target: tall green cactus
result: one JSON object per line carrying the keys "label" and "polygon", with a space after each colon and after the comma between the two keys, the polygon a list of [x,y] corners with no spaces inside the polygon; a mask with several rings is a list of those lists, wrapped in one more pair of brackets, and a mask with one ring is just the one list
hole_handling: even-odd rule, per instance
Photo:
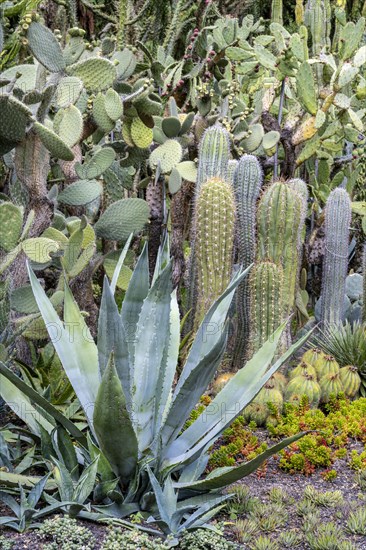
{"label": "tall green cactus", "polygon": [[216,125],[209,128],[205,131],[200,143],[199,152],[199,157],[197,181],[197,192],[199,192],[201,187],[208,179],[216,177],[228,181],[228,164],[230,156],[230,148],[229,135],[226,129]]}
{"label": "tall green cactus", "polygon": [[281,266],[269,261],[261,261],[254,266],[251,271],[249,276],[250,300],[250,332],[249,341],[251,354],[254,354],[270,337],[282,322],[285,314],[284,285],[284,273]]}
{"label": "tall green cactus", "polygon": [[277,23],[283,25],[283,1],[281,0],[272,0],[271,13],[271,21],[275,23]]}
{"label": "tall green cactus", "polygon": [[325,251],[323,263],[321,300],[321,321],[323,325],[335,324],[339,324],[341,321],[345,292],[345,283],[347,274],[348,260],[349,234],[351,219],[351,202],[347,191],[341,188],[337,188],[331,192],[326,203],[325,212]]}
{"label": "tall green cactus", "polygon": [[[312,42],[312,53],[313,57],[318,56],[324,48],[330,46],[331,18],[331,8],[329,0],[308,0],[305,11],[305,23],[311,34]],[[318,86],[322,86],[323,75],[323,66],[318,63],[316,68],[317,74]]]}
{"label": "tall green cactus", "polygon": [[[234,174],[234,190],[236,202],[237,216],[237,248],[238,262],[245,268],[249,267],[255,260],[256,248],[256,205],[259,195],[263,179],[263,175],[259,161],[252,155],[243,155],[240,159]],[[234,367],[241,368],[244,361],[249,331],[249,292],[248,281],[245,279],[239,286],[237,292],[237,310],[238,320],[237,339],[235,349]]]}
{"label": "tall green cactus", "polygon": [[305,204],[304,197],[292,187],[283,182],[274,182],[266,191],[261,198],[258,208],[257,224],[258,228],[258,259],[271,261],[283,267],[284,275],[284,301],[286,315],[290,315],[293,310],[297,283],[301,236],[305,220]]}
{"label": "tall green cactus", "polygon": [[363,260],[362,264],[363,276],[363,298],[362,315],[362,319],[363,323],[366,323],[366,244],[365,242],[363,249]]}
{"label": "tall green cactus", "polygon": [[[212,178],[218,178],[225,182],[229,182],[228,175],[228,167],[230,155],[230,145],[228,132],[221,126],[216,125],[207,129],[204,133],[200,142],[199,153],[198,171],[196,184],[195,219],[198,207],[197,202],[202,185]],[[193,313],[196,309],[197,293],[197,283],[198,279],[197,270],[197,259],[195,251],[197,231],[195,227],[193,229],[191,251],[188,277],[190,282],[189,287],[189,295],[188,304]],[[192,315],[189,321],[186,325],[187,330],[192,330],[192,322],[195,322],[196,316]]]}
{"label": "tall green cactus", "polygon": [[220,178],[212,178],[203,184],[197,198],[195,217],[194,223],[195,227],[195,262],[197,278],[196,286],[197,290],[197,301],[195,313],[194,326],[198,327],[208,309],[224,290],[231,278],[234,235],[235,213],[235,205],[234,194],[230,185]]}

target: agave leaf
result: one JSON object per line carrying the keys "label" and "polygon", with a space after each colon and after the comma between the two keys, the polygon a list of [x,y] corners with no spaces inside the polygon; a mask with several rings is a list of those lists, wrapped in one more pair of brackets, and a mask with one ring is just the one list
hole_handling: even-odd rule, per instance
{"label": "agave leaf", "polygon": [[170,528],[171,517],[173,512],[167,505],[164,495],[159,483],[154,474],[147,464],[147,469],[152,487],[155,495],[156,502],[161,520]]}
{"label": "agave leaf", "polygon": [[17,517],[21,516],[20,515],[20,506],[17,502],[14,497],[7,493],[3,491],[0,491],[0,500],[9,508],[14,512]]}
{"label": "agave leaf", "polygon": [[187,529],[199,526],[208,521],[212,516],[216,514],[218,510],[222,507],[221,503],[231,498],[233,495],[221,495],[217,496],[216,501],[205,501],[194,513],[189,516],[185,522],[181,525],[180,530]]}
{"label": "agave leaf", "polygon": [[[9,368],[0,361],[0,373],[14,385],[25,396],[38,406],[37,413],[37,419],[40,420],[40,408],[44,410],[75,437],[80,443],[85,444],[86,440],[84,435],[75,425],[72,421],[71,421],[36,391],[13,373]],[[51,432],[54,426],[50,425],[46,431]],[[0,387],[2,390],[3,386],[0,376]],[[37,433],[37,428],[34,432]]]}
{"label": "agave leaf", "polygon": [[114,364],[113,357],[111,357],[102,379],[96,401],[94,415],[94,425],[99,444],[103,453],[109,462],[116,476],[119,477],[122,483],[127,484],[133,477],[136,468],[138,457],[138,446],[136,437],[126,406],[126,401],[120,381]]}
{"label": "agave leaf", "polygon": [[121,270],[128,251],[133,235],[133,233],[131,233],[127,240],[118,260],[112,279],[111,284],[110,286],[112,295],[114,295],[116,288],[117,283],[119,276]]}
{"label": "agave leaf", "polygon": [[198,330],[186,362],[183,369],[175,391],[175,396],[178,394],[185,381],[188,377],[190,373],[203,358],[214,346],[220,339],[222,335],[222,331],[231,302],[235,291],[240,282],[244,279],[249,272],[251,266],[243,272],[239,270],[232,279],[229,285],[222,295],[215,302],[211,307],[205,316]]}
{"label": "agave leaf", "polygon": [[93,442],[90,437],[90,433],[88,431],[87,438],[88,448],[91,459],[92,460],[99,456],[98,465],[98,473],[103,483],[104,482],[111,481],[115,479],[114,473],[109,464],[106,458],[101,451]]}
{"label": "agave leaf", "polygon": [[62,462],[54,458],[52,460],[55,465],[53,472],[54,478],[57,485],[60,497],[62,501],[73,501],[74,484],[70,473]]}
{"label": "agave leaf", "polygon": [[35,508],[46,486],[48,480],[50,476],[50,472],[48,474],[41,478],[37,484],[33,487],[28,496],[28,501],[29,505],[31,508]]}
{"label": "agave leaf", "polygon": [[58,426],[56,433],[57,449],[59,453],[59,459],[62,460],[65,465],[70,472],[74,471],[78,466],[78,462],[76,453],[75,448],[72,441],[70,437],[64,428]]}
{"label": "agave leaf", "polygon": [[156,405],[156,394],[159,377],[159,369],[156,367],[161,365],[164,355],[164,351],[168,342],[172,285],[171,280],[171,264],[169,264],[157,278],[143,303],[137,327],[134,357],[133,382],[132,398],[133,402],[133,417],[140,449],[141,452],[148,448],[154,439],[154,424]]}
{"label": "agave leaf", "polygon": [[180,388],[178,393],[174,394],[174,398],[163,428],[162,437],[164,444],[173,440],[179,434],[187,419],[212,379],[220,363],[226,347],[227,339],[227,327],[225,327],[225,331],[221,333],[220,339],[210,351],[201,360],[197,365],[195,369],[190,372],[184,383]]}
{"label": "agave leaf", "polygon": [[158,276],[161,274],[168,264],[170,259],[170,244],[168,235],[166,234],[162,244],[159,248],[156,261],[155,268],[152,281],[153,286]]}
{"label": "agave leaf", "polygon": [[94,487],[97,474],[99,457],[96,457],[92,463],[84,470],[80,478],[74,491],[74,498],[79,504],[83,504],[91,493]]}
{"label": "agave leaf", "polygon": [[159,433],[161,427],[165,421],[170,407],[172,395],[172,387],[178,361],[180,340],[180,317],[176,290],[174,290],[171,297],[169,336],[169,343],[166,349],[166,356],[164,355],[161,365],[157,385],[157,404],[155,412],[155,434]]}
{"label": "agave leaf", "polygon": [[131,362],[131,369],[133,368],[134,360],[134,352],[136,329],[143,302],[148,294],[149,288],[149,277],[148,254],[147,243],[145,245],[134,270],[122,304],[121,315],[122,322],[126,335]]}
{"label": "agave leaf", "polygon": [[193,482],[183,483],[179,482],[174,484],[175,488],[180,489],[187,489],[201,491],[217,490],[234,483],[245,477],[253,472],[266,460],[287,446],[304,436],[307,432],[302,432],[293,436],[286,438],[277,444],[268,449],[248,462],[236,467],[220,468],[210,473],[206,479]]}
{"label": "agave leaf", "polygon": [[[15,488],[19,487],[19,484],[25,487],[30,489],[36,485],[40,480],[40,477],[29,476],[17,474],[11,472],[7,472],[0,470],[0,485],[11,488]],[[57,487],[53,480],[48,480],[46,486],[47,490],[53,490]]]}
{"label": "agave leaf", "polygon": [[[0,361],[0,395],[17,416],[23,420],[29,427],[33,433],[40,435],[40,432],[38,423],[42,425],[48,432],[52,431],[54,427],[49,421],[46,414],[41,414],[33,405],[31,401],[23,391],[19,388],[19,384],[14,384],[14,379],[21,380]],[[8,371],[14,376],[13,380],[11,380]],[[22,381],[21,382],[31,390],[33,389]],[[34,393],[38,394],[33,390]]]}
{"label": "agave leaf", "polygon": [[91,427],[92,427],[93,410],[100,380],[98,364],[97,348],[90,334],[89,330],[68,286],[65,284],[64,307],[64,315],[65,327],[33,272],[28,265],[28,273],[36,301],[45,323],[49,335],[69,379],[84,411]]}
{"label": "agave leaf", "polygon": [[163,467],[171,467],[189,460],[194,460],[208,443],[216,440],[224,430],[254,398],[266,382],[295,351],[301,347],[310,335],[309,333],[295,343],[277,360],[273,366],[269,368],[281,336],[287,323],[285,321],[274,333],[271,337],[244,367],[237,372],[210,404],[206,411],[174,441],[167,448]]}
{"label": "agave leaf", "polygon": [[225,321],[236,287],[248,273],[249,268],[243,272],[239,271],[233,278],[229,286],[216,302],[210,308],[199,328],[189,354],[174,392],[172,405],[163,429],[163,440],[165,444],[179,433],[190,412],[196,404],[200,396],[204,393],[216,370],[225,346],[227,328]]}
{"label": "agave leaf", "polygon": [[182,471],[179,478],[179,483],[187,483],[192,481],[196,481],[202,475],[205,470],[208,463],[210,457],[208,452],[209,444],[206,449],[201,453],[197,459],[186,466]]}
{"label": "agave leaf", "polygon": [[121,317],[110,286],[106,276],[104,279],[103,291],[98,322],[98,352],[100,373],[104,374],[107,365],[112,351],[114,354],[114,359],[116,368],[126,399],[128,410],[131,410],[131,392],[130,365],[127,340]]}

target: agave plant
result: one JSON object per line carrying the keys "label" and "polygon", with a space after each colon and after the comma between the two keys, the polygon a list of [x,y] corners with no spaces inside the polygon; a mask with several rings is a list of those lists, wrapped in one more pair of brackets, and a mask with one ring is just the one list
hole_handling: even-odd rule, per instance
{"label": "agave plant", "polygon": [[316,345],[325,352],[333,356],[341,366],[353,365],[357,367],[362,381],[360,391],[362,396],[366,396],[366,325],[359,322],[351,324],[347,322],[343,325],[337,326],[329,326],[324,329],[316,339]]}
{"label": "agave plant", "polygon": [[184,430],[185,422],[212,380],[220,363],[227,342],[227,314],[237,286],[248,273],[238,270],[221,296],[211,307],[199,328],[179,378],[175,384],[180,338],[180,320],[176,294],[171,282],[172,269],[167,245],[160,250],[152,284],[149,288],[148,250],[146,244],[132,276],[120,312],[114,297],[117,279],[129,246],[130,238],[122,253],[110,284],[105,278],[100,310],[97,344],[91,337],[83,316],[74,300],[69,287],[65,283],[64,320],[60,319],[33,272],[28,268],[34,295],[54,346],[86,417],[89,429],[87,436],[57,409],[6,367],[0,363],[0,386],[3,397],[10,405],[16,398],[27,404],[16,411],[28,410],[22,419],[30,423],[32,406],[38,416],[32,428],[50,431],[59,423],[73,436],[85,456],[85,448],[93,449],[92,460],[99,456],[99,464],[108,464],[119,483],[118,498],[109,497],[103,506],[94,506],[95,512],[121,517],[138,510],[147,512],[165,533],[177,537],[183,530],[204,526],[230,496],[221,494],[219,490],[253,472],[264,460],[299,438],[302,434],[283,440],[249,462],[236,467],[215,470],[202,479],[209,457],[209,450],[225,429],[251,401],[270,377],[307,338],[300,340],[273,364],[273,359],[285,325],[281,326],[244,367],[238,371],[201,416]]}

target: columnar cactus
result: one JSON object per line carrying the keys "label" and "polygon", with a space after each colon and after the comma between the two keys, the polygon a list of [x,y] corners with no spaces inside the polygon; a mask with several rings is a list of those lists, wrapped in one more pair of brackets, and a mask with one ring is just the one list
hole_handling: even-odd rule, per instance
{"label": "columnar cactus", "polygon": [[257,222],[258,232],[258,251],[257,256],[259,260],[268,260],[282,266],[284,274],[284,303],[286,317],[292,313],[298,276],[298,265],[299,261],[301,237],[305,220],[305,202],[303,197],[290,186],[283,182],[274,182],[266,191],[261,198],[258,208]]}
{"label": "columnar cactus", "polygon": [[[228,168],[230,149],[229,134],[223,127],[216,125],[207,129],[204,133],[200,142],[198,170],[196,185],[195,217],[197,220],[198,199],[202,185],[212,178],[218,178],[229,185],[228,174]],[[189,281],[189,308],[194,312],[197,306],[197,290],[196,286],[198,279],[198,275],[197,256],[195,251],[196,247],[197,229],[193,226],[191,252],[188,277]],[[190,331],[192,327],[192,321],[197,322],[197,317],[194,313],[185,327]]]}
{"label": "columnar cactus", "polygon": [[216,177],[228,182],[228,165],[230,152],[229,133],[222,127],[216,125],[209,128],[205,131],[200,143],[199,154],[199,159],[197,181],[197,191],[199,192],[201,187],[208,179]]}
{"label": "columnar cactus", "polygon": [[363,323],[366,323],[366,243],[364,244],[363,253],[363,265],[362,263],[363,269],[363,300],[362,315],[362,319]]}
{"label": "columnar cactus", "polygon": [[349,232],[351,217],[351,202],[348,194],[344,189],[338,188],[331,192],[328,198],[325,209],[325,251],[323,263],[322,285],[321,298],[321,320],[322,324],[339,324],[341,320],[345,291],[345,282],[347,274],[348,260]]}
{"label": "columnar cactus", "polygon": [[[237,216],[237,230],[236,235],[237,245],[238,263],[245,268],[249,267],[255,260],[256,246],[256,205],[259,195],[263,179],[262,171],[259,162],[256,157],[249,155],[243,155],[240,159],[234,174],[234,191],[236,200]],[[244,280],[239,286],[237,292],[237,306],[238,324],[237,337],[234,362],[236,367],[241,368],[245,357],[245,350],[249,332],[249,294],[248,281]]]}
{"label": "columnar cactus", "polygon": [[284,319],[284,273],[281,266],[269,261],[261,261],[254,266],[251,271],[249,277],[250,299],[250,351],[254,353],[268,340]]}
{"label": "columnar cactus", "polygon": [[225,289],[229,282],[231,277],[234,236],[235,208],[234,195],[230,185],[220,178],[212,178],[203,184],[197,198],[195,217],[195,254],[197,301],[194,326],[197,328],[207,310]]}

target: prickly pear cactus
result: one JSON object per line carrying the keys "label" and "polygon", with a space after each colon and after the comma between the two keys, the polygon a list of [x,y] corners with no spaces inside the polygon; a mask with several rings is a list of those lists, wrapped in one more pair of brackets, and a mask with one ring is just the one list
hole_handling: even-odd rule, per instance
{"label": "prickly pear cactus", "polygon": [[331,192],[327,201],[325,209],[325,251],[323,263],[321,299],[321,321],[323,325],[340,324],[345,292],[345,286],[348,264],[349,235],[351,219],[351,202],[348,193],[344,189],[338,188]]}
{"label": "prickly pear cactus", "polygon": [[0,249],[2,249],[6,252],[9,252],[15,248],[18,243],[21,234],[23,222],[23,212],[21,208],[9,202],[2,202],[0,205],[0,225],[1,229],[0,236]]}
{"label": "prickly pear cactus", "polygon": [[197,304],[195,314],[195,327],[197,328],[211,304],[219,297],[229,283],[231,277],[234,236],[235,209],[234,194],[229,184],[218,178],[211,178],[203,184],[197,198],[194,224],[195,234],[195,260],[197,279]]}

